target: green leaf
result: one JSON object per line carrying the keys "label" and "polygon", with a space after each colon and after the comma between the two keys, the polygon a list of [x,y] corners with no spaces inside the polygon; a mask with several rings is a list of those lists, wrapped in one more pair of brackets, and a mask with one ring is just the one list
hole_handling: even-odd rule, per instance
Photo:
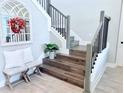
{"label": "green leaf", "polygon": [[44,51],[45,53],[49,52],[53,52],[54,51],[59,50],[59,49],[58,45],[49,43],[50,44],[45,44],[45,48]]}

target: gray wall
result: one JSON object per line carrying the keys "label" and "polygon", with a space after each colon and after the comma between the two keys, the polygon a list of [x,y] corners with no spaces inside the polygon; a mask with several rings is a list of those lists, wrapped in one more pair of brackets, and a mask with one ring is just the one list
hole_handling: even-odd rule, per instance
{"label": "gray wall", "polygon": [[109,62],[115,62],[116,46],[117,41],[117,37],[119,22],[120,12],[121,4],[121,0],[52,0],[52,4],[56,6],[56,8],[60,9],[63,13],[71,15],[71,26],[72,30],[76,32],[84,41],[89,41],[93,38],[92,37],[98,26],[99,22],[100,11],[103,10],[105,10],[106,14],[112,17],[110,18],[112,19],[110,23],[109,32],[108,40],[110,44],[110,51],[109,58]]}
{"label": "gray wall", "polygon": [[[8,50],[14,50],[21,49],[27,47],[31,47],[32,49],[34,58],[36,59],[40,57],[41,53],[43,53],[43,49],[41,47],[44,43],[48,43],[49,42],[49,38],[48,23],[47,18],[42,15],[40,11],[36,8],[30,0],[18,0],[21,1],[28,10],[31,16],[32,22],[31,20],[32,24],[32,28],[31,31],[32,29],[33,40],[31,44],[18,45],[14,46],[10,46],[2,47],[0,44],[0,86],[3,86],[5,82],[5,81],[4,77],[2,73],[5,63],[3,55],[3,51]],[[19,77],[14,77],[12,81],[17,79]]]}

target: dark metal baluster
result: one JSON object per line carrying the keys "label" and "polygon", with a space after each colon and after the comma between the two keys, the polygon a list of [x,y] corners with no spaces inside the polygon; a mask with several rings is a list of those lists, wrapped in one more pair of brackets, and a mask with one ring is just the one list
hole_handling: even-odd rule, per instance
{"label": "dark metal baluster", "polygon": [[54,29],[55,27],[55,18],[56,14],[54,10],[54,8],[52,8],[53,12],[52,16],[53,24],[52,22]]}
{"label": "dark metal baluster", "polygon": [[104,29],[103,38],[103,42],[102,49],[106,48],[107,46],[107,42],[108,34],[108,30],[110,18],[109,19],[105,17],[104,20]]}
{"label": "dark metal baluster", "polygon": [[43,0],[44,2],[43,1],[44,11],[45,9],[45,0]]}
{"label": "dark metal baluster", "polygon": [[60,33],[62,36],[62,26],[61,21],[62,23],[61,17],[61,13],[59,16],[59,19],[60,17],[59,21]]}
{"label": "dark metal baluster", "polygon": [[47,10],[47,5],[46,0],[44,0],[44,5],[46,12]]}
{"label": "dark metal baluster", "polygon": [[61,14],[59,12],[59,30],[60,28],[59,32],[60,30],[60,36],[61,34],[61,17],[60,19]]}
{"label": "dark metal baluster", "polygon": [[51,4],[51,0],[48,0],[46,1],[47,5],[47,11],[50,16],[51,16],[51,12],[53,11],[51,11],[52,7]]}
{"label": "dark metal baluster", "polygon": [[64,27],[63,32],[63,37],[65,37],[65,35],[64,34],[66,29],[65,28],[65,17],[63,17],[63,29]]}
{"label": "dark metal baluster", "polygon": [[53,28],[53,9],[54,8],[50,7],[51,13],[51,25]]}
{"label": "dark metal baluster", "polygon": [[42,6],[44,10],[44,0],[42,0]]}
{"label": "dark metal baluster", "polygon": [[44,8],[46,11],[46,0],[44,0]]}
{"label": "dark metal baluster", "polygon": [[70,47],[70,16],[67,16],[67,31],[66,35],[67,39],[66,38],[66,43],[68,50]]}
{"label": "dark metal baluster", "polygon": [[43,3],[44,11],[45,9],[45,0],[42,1],[44,1]]}
{"label": "dark metal baluster", "polygon": [[58,11],[56,11],[57,13],[57,30],[59,33],[59,18]]}
{"label": "dark metal baluster", "polygon": [[56,31],[57,29],[57,13],[54,8],[55,13],[54,20],[55,25],[54,23],[55,26]]}
{"label": "dark metal baluster", "polygon": [[64,36],[66,40],[66,36],[67,26],[67,18],[65,16],[64,21],[64,26],[65,30],[64,31]]}
{"label": "dark metal baluster", "polygon": [[59,26],[59,12],[57,10],[57,28],[59,33],[60,33]]}
{"label": "dark metal baluster", "polygon": [[63,36],[63,15],[62,17],[62,38]]}
{"label": "dark metal baluster", "polygon": [[41,5],[42,1],[40,0],[38,0],[39,4]]}
{"label": "dark metal baluster", "polygon": [[65,18],[65,29],[64,33],[65,39],[68,37],[66,36],[67,34],[66,35],[67,31],[67,18]]}
{"label": "dark metal baluster", "polygon": [[41,1],[42,9],[43,7],[43,0],[39,0]]}

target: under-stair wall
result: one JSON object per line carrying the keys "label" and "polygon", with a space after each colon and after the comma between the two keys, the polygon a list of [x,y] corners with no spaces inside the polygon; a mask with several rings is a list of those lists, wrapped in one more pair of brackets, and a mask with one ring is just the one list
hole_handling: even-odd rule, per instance
{"label": "under-stair wall", "polygon": [[51,28],[50,35],[50,42],[53,43],[57,44],[59,47],[59,51],[58,52],[60,53],[69,54],[69,49],[67,49],[66,45],[66,41],[64,37],[63,37],[53,28]]}

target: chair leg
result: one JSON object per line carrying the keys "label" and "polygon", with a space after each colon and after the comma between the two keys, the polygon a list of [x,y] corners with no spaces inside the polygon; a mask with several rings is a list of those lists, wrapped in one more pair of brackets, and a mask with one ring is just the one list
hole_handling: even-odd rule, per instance
{"label": "chair leg", "polygon": [[6,84],[12,91],[13,89],[13,87],[10,81],[10,79],[11,77],[7,75],[5,75],[6,79]]}
{"label": "chair leg", "polygon": [[37,66],[34,70],[34,74],[38,73],[37,72]]}
{"label": "chair leg", "polygon": [[25,72],[23,72],[22,75],[26,83],[28,83],[29,82],[27,76]]}
{"label": "chair leg", "polygon": [[27,73],[26,76],[29,82],[31,82],[31,79],[29,75]]}
{"label": "chair leg", "polygon": [[37,73],[38,74],[41,76],[42,76],[42,74],[39,67],[40,66],[36,67]]}

